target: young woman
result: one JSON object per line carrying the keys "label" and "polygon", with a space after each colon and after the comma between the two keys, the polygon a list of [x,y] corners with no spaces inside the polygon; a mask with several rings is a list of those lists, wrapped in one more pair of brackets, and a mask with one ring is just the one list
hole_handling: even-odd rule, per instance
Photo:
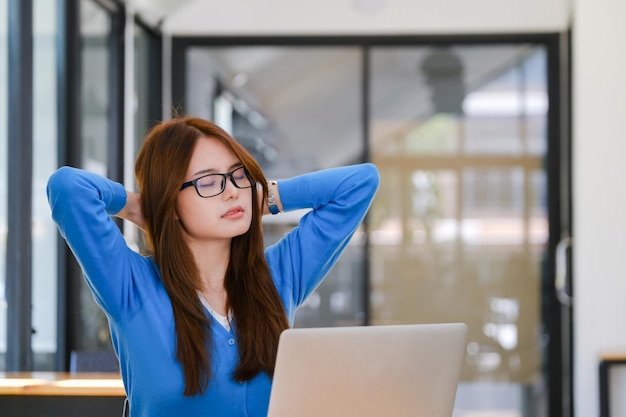
{"label": "young woman", "polygon": [[[363,219],[379,185],[379,173],[372,163],[328,169],[268,183],[254,158],[228,134],[211,122],[195,118],[179,118],[160,123],[148,134],[136,160],[135,171],[139,193],[130,192],[120,184],[88,172],[68,167],[59,168],[49,179],[47,191],[53,219],[78,260],[96,300],[108,317],[113,346],[117,354],[132,417],[219,416],[266,416],[279,335],[292,324],[297,309],[331,269]],[[261,215],[297,209],[312,209],[279,242],[264,250]],[[146,253],[131,251],[110,215],[130,220],[143,230]]]}

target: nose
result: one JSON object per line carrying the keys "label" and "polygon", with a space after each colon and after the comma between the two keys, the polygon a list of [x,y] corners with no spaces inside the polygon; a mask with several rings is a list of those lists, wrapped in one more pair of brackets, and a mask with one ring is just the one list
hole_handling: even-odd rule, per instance
{"label": "nose", "polygon": [[225,179],[224,191],[222,194],[223,198],[227,200],[228,199],[238,196],[239,190],[239,188],[235,186],[234,179],[231,173],[230,177]]}

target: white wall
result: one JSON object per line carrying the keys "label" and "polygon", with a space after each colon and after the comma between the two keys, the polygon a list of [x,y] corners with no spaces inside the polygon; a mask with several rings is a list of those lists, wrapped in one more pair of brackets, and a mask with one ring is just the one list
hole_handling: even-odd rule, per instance
{"label": "white wall", "polygon": [[623,0],[575,0],[575,16],[573,22],[573,85],[574,115],[573,119],[574,139],[574,165],[575,281],[575,361],[576,367],[575,410],[578,417],[598,416],[597,359],[601,350],[626,350],[626,194],[621,186],[626,181],[626,130],[623,123],[626,118],[626,56],[624,52],[626,4]]}
{"label": "white wall", "polygon": [[315,1],[281,0],[198,0],[188,3],[176,13],[169,14],[163,26],[163,31],[189,35],[224,34],[238,35],[253,34],[407,34],[426,33],[435,34],[458,33],[552,31],[566,28],[569,16],[569,0],[319,0]]}
{"label": "white wall", "polygon": [[163,29],[166,33],[192,35],[222,34],[227,35],[412,34],[558,32],[568,29],[573,23],[574,101],[573,127],[574,215],[575,319],[575,413],[577,417],[597,416],[599,411],[597,374],[598,356],[604,350],[626,349],[626,213],[626,194],[619,186],[626,181],[626,132],[621,123],[626,119],[626,23],[626,2],[622,0],[543,0],[319,0],[315,3],[289,0],[234,0],[228,1],[198,0],[188,4],[165,21]]}

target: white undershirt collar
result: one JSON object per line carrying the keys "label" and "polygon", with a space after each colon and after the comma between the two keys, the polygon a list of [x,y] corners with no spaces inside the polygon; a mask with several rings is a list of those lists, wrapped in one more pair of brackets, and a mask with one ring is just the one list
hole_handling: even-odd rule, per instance
{"label": "white undershirt collar", "polygon": [[203,305],[216,320],[219,323],[227,330],[229,331],[231,330],[232,312],[230,311],[228,312],[228,316],[224,316],[216,312],[208,302],[201,292],[198,293],[200,300]]}

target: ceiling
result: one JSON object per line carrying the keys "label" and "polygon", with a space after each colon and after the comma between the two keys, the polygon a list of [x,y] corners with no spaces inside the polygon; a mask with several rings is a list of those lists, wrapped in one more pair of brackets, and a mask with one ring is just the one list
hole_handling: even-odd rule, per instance
{"label": "ceiling", "polygon": [[137,13],[147,22],[155,26],[159,25],[162,20],[185,7],[196,0],[121,0],[125,3],[132,6]]}

